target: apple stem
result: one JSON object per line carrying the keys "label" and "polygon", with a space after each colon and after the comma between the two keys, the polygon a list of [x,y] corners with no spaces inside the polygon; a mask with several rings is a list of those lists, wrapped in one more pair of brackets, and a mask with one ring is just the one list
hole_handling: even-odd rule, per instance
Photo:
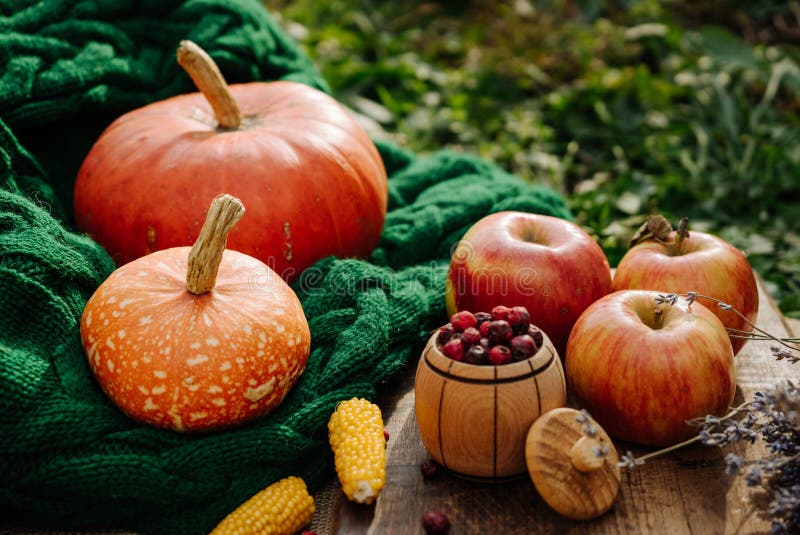
{"label": "apple stem", "polygon": [[244,214],[244,207],[240,200],[228,194],[223,194],[214,198],[209,209],[205,222],[196,241],[189,252],[186,285],[188,291],[195,295],[202,295],[214,289],[219,268],[225,248],[228,234]]}
{"label": "apple stem", "polygon": [[663,308],[661,305],[657,305],[654,309],[654,322],[656,330],[661,329],[663,320]]}
{"label": "apple stem", "polygon": [[226,82],[218,67],[211,57],[199,46],[190,40],[182,40],[177,51],[177,60],[179,64],[188,74],[197,88],[205,97],[211,106],[220,128],[228,130],[237,130],[243,122],[243,115]]}
{"label": "apple stem", "polygon": [[681,246],[683,239],[689,237],[688,224],[688,217],[685,216],[680,219],[678,226],[676,230],[676,237],[675,242],[677,251],[677,255],[682,255]]}

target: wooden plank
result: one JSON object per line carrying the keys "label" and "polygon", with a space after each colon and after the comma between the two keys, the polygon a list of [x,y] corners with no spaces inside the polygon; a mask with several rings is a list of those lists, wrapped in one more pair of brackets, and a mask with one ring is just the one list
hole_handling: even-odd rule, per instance
{"label": "wooden plank", "polygon": [[[724,456],[735,451],[749,460],[764,453],[761,445],[737,444],[724,449],[701,446],[693,446],[652,460],[632,471],[623,470],[620,494],[616,504],[609,513],[591,522],[574,522],[559,516],[544,503],[527,476],[511,482],[492,484],[466,481],[444,472],[432,481],[424,481],[418,467],[429,458],[420,440],[414,414],[413,363],[382,402],[390,439],[388,446],[387,483],[376,505],[369,507],[353,505],[340,497],[330,533],[422,534],[421,518],[427,510],[437,510],[446,514],[451,521],[453,533],[574,533],[580,535],[634,533],[701,533],[705,534],[760,533],[769,531],[769,523],[753,513],[749,489],[740,478],[727,478],[724,474]],[[781,378],[800,379],[800,366],[777,361],[771,356],[770,343],[750,341],[736,358],[738,384],[735,404],[750,399],[755,392],[773,385]],[[760,297],[758,326],[777,336],[785,337],[791,335],[787,323],[759,280]],[[638,456],[651,450],[616,441],[618,451],[632,450]]]}

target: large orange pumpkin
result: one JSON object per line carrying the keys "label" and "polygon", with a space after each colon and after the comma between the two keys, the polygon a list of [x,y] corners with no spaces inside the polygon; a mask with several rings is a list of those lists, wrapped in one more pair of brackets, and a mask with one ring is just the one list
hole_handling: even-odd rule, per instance
{"label": "large orange pumpkin", "polygon": [[89,365],[103,390],[124,413],[141,422],[178,431],[222,429],[261,416],[278,406],[303,371],[310,351],[310,332],[300,302],[290,287],[262,262],[245,254],[225,249],[225,238],[244,210],[239,200],[225,194],[215,199],[195,246],[171,248],[146,255],[119,268],[95,291],[83,311],[80,330]]}
{"label": "large orange pumpkin", "polygon": [[74,205],[76,225],[106,248],[119,265],[159,249],[191,244],[200,227],[203,213],[216,195],[227,192],[241,199],[248,208],[248,218],[231,233],[228,247],[261,259],[288,281],[325,255],[365,257],[373,250],[382,230],[387,207],[386,169],[374,144],[345,108],[328,95],[303,84],[291,82],[251,83],[228,86],[211,58],[192,42],[181,42],[177,59],[203,93],[185,94],[151,104],[121,116],[105,130],[86,157],[76,179]]}

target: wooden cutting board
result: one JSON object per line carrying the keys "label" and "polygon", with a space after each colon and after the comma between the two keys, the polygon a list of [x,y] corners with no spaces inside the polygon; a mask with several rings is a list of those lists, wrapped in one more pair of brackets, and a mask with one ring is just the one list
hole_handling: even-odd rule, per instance
{"label": "wooden cutting board", "polygon": [[[411,362],[407,371],[397,381],[384,389],[381,403],[390,437],[388,447],[387,483],[377,503],[372,506],[357,506],[343,498],[336,481],[317,494],[318,512],[312,526],[317,534],[424,534],[420,520],[426,511],[437,510],[447,515],[452,525],[451,534],[513,533],[524,534],[578,533],[582,535],[643,533],[686,534],[766,533],[771,526],[753,510],[750,491],[741,478],[727,478],[724,473],[724,456],[733,451],[747,458],[754,458],[763,452],[762,445],[737,444],[724,448],[694,446],[651,460],[632,471],[623,470],[620,493],[614,507],[604,516],[589,522],[570,521],[553,512],[538,495],[528,477],[501,484],[468,482],[445,472],[433,480],[423,481],[419,465],[429,458],[420,440],[415,420],[413,382],[416,362]],[[800,380],[800,364],[775,361],[771,354],[770,343],[750,341],[736,358],[738,384],[735,405],[752,398],[754,392],[769,387],[782,378]],[[759,281],[760,300],[758,326],[780,337],[790,336],[791,328]],[[616,441],[617,451],[631,450],[638,456],[652,450]]]}

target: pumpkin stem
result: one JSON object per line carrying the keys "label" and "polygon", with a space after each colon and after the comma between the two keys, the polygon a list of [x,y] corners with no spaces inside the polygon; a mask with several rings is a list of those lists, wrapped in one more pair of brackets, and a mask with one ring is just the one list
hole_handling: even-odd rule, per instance
{"label": "pumpkin stem", "polygon": [[232,130],[238,129],[243,120],[243,115],[236,101],[233,97],[225,80],[218,67],[211,57],[199,46],[190,40],[182,40],[177,51],[177,60],[179,64],[188,74],[197,88],[206,98],[213,110],[220,128]]}
{"label": "pumpkin stem", "polygon": [[241,218],[244,214],[245,209],[240,200],[228,194],[223,194],[214,198],[212,202],[204,224],[196,241],[189,252],[186,285],[189,292],[196,295],[200,295],[208,292],[214,288],[219,268],[226,245],[227,237],[232,228]]}

